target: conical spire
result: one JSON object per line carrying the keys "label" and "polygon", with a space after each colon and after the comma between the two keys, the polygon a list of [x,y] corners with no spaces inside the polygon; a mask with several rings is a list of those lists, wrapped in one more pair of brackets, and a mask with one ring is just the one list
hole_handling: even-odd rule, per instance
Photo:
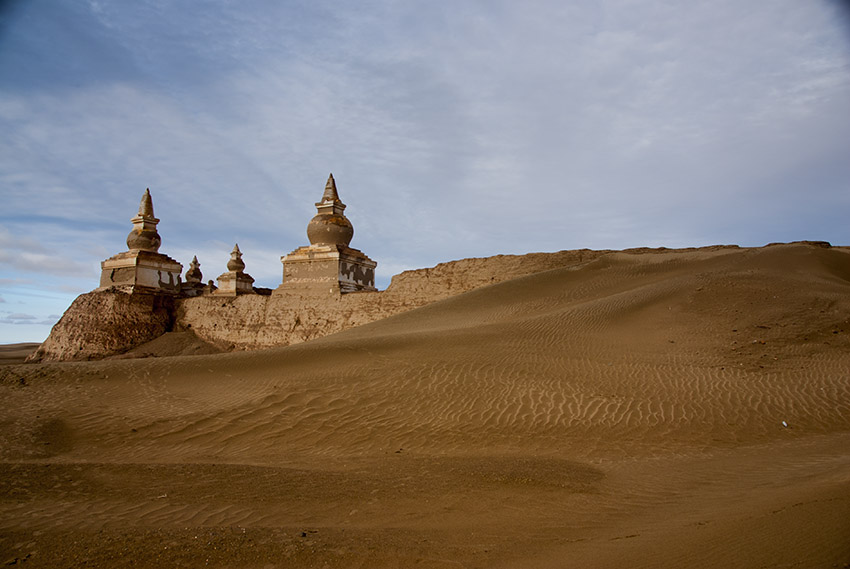
{"label": "conical spire", "polygon": [[330,173],[321,201],[315,204],[317,208],[317,215],[308,223],[307,232],[311,244],[336,245],[348,246],[353,236],[353,227],[344,214],[345,206],[339,198],[334,177]]}
{"label": "conical spire", "polygon": [[159,221],[154,215],[152,200],[149,189],[146,189],[142,197],[138,214],[130,220],[133,224],[133,228],[127,238],[127,245],[130,250],[141,250],[153,252],[157,252],[161,243],[161,240],[156,228]]}
{"label": "conical spire", "polygon": [[152,203],[152,199],[150,193],[149,188],[146,188],[145,192],[142,197],[139,209],[138,215],[141,217],[147,217],[154,218],[154,212]]}
{"label": "conical spire", "polygon": [[334,178],[332,173],[331,173],[326,184],[322,198],[320,202],[327,202],[329,201],[336,202],[340,201],[337,190]]}

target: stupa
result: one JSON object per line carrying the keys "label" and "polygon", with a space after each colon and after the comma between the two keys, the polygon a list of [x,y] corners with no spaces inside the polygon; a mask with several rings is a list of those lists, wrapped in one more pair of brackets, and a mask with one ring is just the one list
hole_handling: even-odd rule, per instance
{"label": "stupa", "polygon": [[332,173],[328,179],[320,202],[316,203],[317,213],[308,224],[306,232],[311,245],[301,247],[281,258],[283,265],[283,283],[276,289],[275,294],[285,294],[291,292],[335,294],[377,290],[374,285],[376,263],[359,250],[349,247],[355,229],[343,213],[346,207],[340,199]]}
{"label": "stupa", "polygon": [[101,262],[102,271],[100,282],[100,289],[116,287],[132,292],[179,294],[181,286],[180,276],[182,271],[182,265],[168,256],[158,252],[161,243],[161,239],[156,229],[159,219],[155,218],[150,191],[146,189],[141,201],[138,214],[132,218],[133,228],[127,238],[128,251],[117,254]]}
{"label": "stupa", "polygon": [[194,256],[184,276],[181,286],[181,291],[183,296],[191,297],[200,295],[211,291],[209,285],[203,285],[203,275],[200,269],[200,264],[196,256]]}
{"label": "stupa", "polygon": [[250,294],[254,293],[253,285],[254,279],[248,274],[244,272],[245,264],[242,258],[242,253],[236,243],[231,253],[231,257],[227,264],[228,271],[217,277],[218,287],[212,294],[223,296],[236,296],[242,294]]}

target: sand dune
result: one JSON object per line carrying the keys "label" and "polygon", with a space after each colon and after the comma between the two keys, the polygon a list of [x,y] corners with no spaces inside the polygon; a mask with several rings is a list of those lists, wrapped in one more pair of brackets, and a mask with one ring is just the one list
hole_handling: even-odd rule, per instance
{"label": "sand dune", "polygon": [[618,253],[489,286],[397,316],[298,346],[244,353],[0,367],[5,408],[0,435],[2,502],[0,548],[8,559],[33,566],[394,567],[833,567],[850,562],[850,251],[794,244],[754,249],[719,248],[686,252]]}
{"label": "sand dune", "polygon": [[12,344],[0,345],[0,365],[23,363],[25,359],[39,347],[39,343],[18,343]]}

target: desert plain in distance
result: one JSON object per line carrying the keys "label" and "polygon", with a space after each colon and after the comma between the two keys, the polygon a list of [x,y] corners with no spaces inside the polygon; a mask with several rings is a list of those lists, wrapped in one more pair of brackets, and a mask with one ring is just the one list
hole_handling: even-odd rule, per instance
{"label": "desert plain in distance", "polygon": [[788,243],[756,249],[705,248],[684,252],[618,253],[484,287],[406,313],[303,344],[254,352],[65,363],[0,365],[3,410],[0,434],[0,562],[35,567],[405,568],[410,567],[850,567],[850,249]]}

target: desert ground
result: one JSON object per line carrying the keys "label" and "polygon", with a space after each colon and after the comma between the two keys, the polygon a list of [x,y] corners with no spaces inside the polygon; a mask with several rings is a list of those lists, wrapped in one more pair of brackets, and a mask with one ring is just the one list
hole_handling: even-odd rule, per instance
{"label": "desert ground", "polygon": [[850,567],[850,249],[796,244],[752,249],[706,249],[685,253],[610,254],[580,265],[551,270],[481,288],[406,313],[303,344],[260,351],[70,363],[0,365],[3,412],[0,418],[0,562],[35,567],[407,568]]}
{"label": "desert ground", "polygon": [[4,344],[0,345],[0,365],[23,363],[27,356],[38,348],[39,344],[37,343],[17,343],[15,344]]}

